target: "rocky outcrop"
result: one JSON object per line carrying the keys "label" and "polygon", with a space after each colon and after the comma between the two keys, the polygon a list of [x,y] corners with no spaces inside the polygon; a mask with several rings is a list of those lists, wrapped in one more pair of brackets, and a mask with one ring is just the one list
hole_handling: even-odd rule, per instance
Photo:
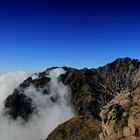
{"label": "rocky outcrop", "polygon": [[23,118],[26,122],[30,116],[35,110],[35,108],[33,104],[32,103],[32,99],[21,92],[19,92],[19,91],[15,89],[13,94],[7,97],[5,104],[5,114],[11,116],[12,116],[13,119],[17,119],[19,117]]}
{"label": "rocky outcrop", "polygon": [[117,96],[109,103],[104,107],[100,114],[101,115],[102,123],[102,129],[103,131],[100,136],[101,136],[101,139],[99,140],[117,140],[123,138],[121,139],[130,140],[139,140],[140,138],[140,88],[137,88],[136,90],[132,92],[128,92],[121,94]]}
{"label": "rocky outcrop", "polygon": [[101,122],[97,120],[96,120],[92,117],[78,116],[80,117],[75,117],[64,123],[65,124],[60,125],[50,134],[46,140],[99,140],[99,135],[101,131],[101,124],[100,126]]}
{"label": "rocky outcrop", "polygon": [[[105,106],[102,109],[100,114],[101,120],[102,121],[99,121],[94,118],[90,119],[90,121],[88,121],[88,117],[84,117],[82,118],[87,118],[83,120],[79,117],[74,118],[59,126],[48,136],[47,140],[71,140],[75,139],[80,140],[127,140],[140,140],[140,86],[133,91],[124,91],[118,95],[113,99]],[[88,123],[91,124],[92,128],[91,128],[84,123],[84,121]],[[81,129],[79,129],[78,125],[82,125]],[[91,130],[89,134],[87,130]],[[63,137],[62,136],[61,138],[62,134],[64,134]],[[87,127],[88,129],[83,128]],[[80,123],[75,123],[78,122]]]}
{"label": "rocky outcrop", "polygon": [[30,77],[27,79],[16,88],[11,95],[9,95],[5,101],[4,106],[5,104],[4,114],[9,116],[14,119],[21,118],[26,121],[28,121],[32,115],[33,113],[37,113],[37,109],[31,98],[27,95],[25,93],[26,88],[28,88],[30,86],[34,86],[36,90],[36,91],[40,91],[44,94],[49,94],[49,88],[48,84],[50,80],[49,78],[44,76],[44,72],[42,73],[40,73],[37,78],[33,79]]}
{"label": "rocky outcrop", "polygon": [[[95,120],[94,118],[86,117],[76,117],[64,123],[59,126],[50,134],[46,140],[71,140],[75,139],[80,140],[127,140],[140,140],[140,87],[139,87],[132,92],[124,92],[118,95],[105,106],[103,108],[100,114],[101,118],[101,121]],[[81,125],[82,127],[79,126]]]}

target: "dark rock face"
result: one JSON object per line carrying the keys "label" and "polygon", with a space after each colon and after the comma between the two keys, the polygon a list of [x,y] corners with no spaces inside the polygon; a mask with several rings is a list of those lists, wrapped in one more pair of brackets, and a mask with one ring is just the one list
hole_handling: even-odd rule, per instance
{"label": "dark rock face", "polygon": [[20,84],[20,88],[24,89],[28,87],[32,84],[33,85],[37,88],[42,88],[46,86],[46,85],[50,80],[50,78],[44,76],[47,74],[45,72],[43,73],[39,73],[39,78],[37,79],[32,80],[32,78],[30,77],[24,81],[24,82]]}
{"label": "dark rock face", "polygon": [[11,116],[11,118],[16,119],[19,117],[26,121],[28,121],[33,113],[37,113],[37,109],[31,98],[24,94],[24,90],[31,85],[33,85],[36,89],[37,90],[43,89],[43,94],[48,94],[48,87],[47,85],[50,80],[50,78],[46,77],[44,77],[46,73],[45,72],[41,72],[43,73],[40,73],[38,78],[33,80],[31,77],[28,78],[20,84],[18,88],[14,90],[13,94],[9,95],[5,101],[5,114]]}
{"label": "dark rock face", "polygon": [[[123,91],[132,91],[138,86],[139,82],[140,81],[135,79],[135,78],[139,71],[140,67],[140,63],[138,60],[134,60],[129,58],[126,58],[122,59],[118,59],[111,63],[106,65],[107,66],[96,68],[98,69],[89,69],[85,68],[80,70],[72,68],[64,67],[62,68],[67,71],[67,73],[62,75],[59,77],[63,82],[65,85],[69,85],[71,87],[72,93],[72,102],[76,111],[78,115],[84,115],[88,116],[91,115],[95,118],[99,120],[100,120],[100,115],[101,108],[105,105],[117,95]],[[9,115],[14,118],[21,117],[24,119],[31,114],[34,110],[34,108],[29,106],[33,106],[32,100],[28,98],[24,95],[24,89],[25,89],[31,85],[33,85],[36,89],[37,90],[43,89],[43,93],[48,95],[49,93],[49,86],[50,78],[46,77],[47,74],[49,70],[53,69],[55,68],[51,68],[41,73],[37,74],[38,76],[37,78],[33,79],[30,77],[22,83],[20,85],[17,89],[18,93],[22,91],[22,94],[17,93],[13,92],[13,94],[8,97],[5,101],[5,106],[6,110],[9,110]],[[17,105],[21,107],[16,107]],[[26,102],[27,99],[27,104]]]}
{"label": "dark rock face", "polygon": [[91,117],[87,117],[81,116],[79,117],[75,117],[71,119],[63,124],[58,126],[48,137],[46,140],[99,140],[99,134],[101,131],[101,123],[99,121],[95,120]]}
{"label": "dark rock face", "polygon": [[106,65],[106,66],[98,68],[99,69],[87,69],[87,68],[79,70],[75,69],[68,69],[66,75],[63,76],[62,79],[65,85],[70,85],[72,92],[73,97],[72,101],[75,107],[75,108],[79,115],[93,115],[95,118],[100,119],[99,115],[101,108],[105,105],[119,93],[123,91],[129,91],[134,89],[138,86],[139,82],[133,79],[138,72],[139,71],[140,63],[138,60],[133,60],[129,58],[124,58],[126,59],[118,59],[112,63]]}
{"label": "dark rock face", "polygon": [[30,76],[29,78],[24,81],[24,82],[20,84],[20,87],[25,88],[29,87],[32,82],[32,78]]}
{"label": "dark rock face", "polygon": [[16,118],[20,117],[27,121],[32,113],[36,110],[35,109],[32,103],[32,99],[22,93],[21,93],[17,90],[15,90],[13,94],[7,97],[5,104],[5,109],[6,109],[5,113],[11,116],[12,116],[13,119],[18,119]]}

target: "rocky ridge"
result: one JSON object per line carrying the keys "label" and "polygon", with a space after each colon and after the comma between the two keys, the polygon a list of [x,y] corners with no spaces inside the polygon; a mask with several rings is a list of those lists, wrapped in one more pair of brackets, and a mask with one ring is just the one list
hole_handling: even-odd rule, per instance
{"label": "rocky ridge", "polygon": [[126,92],[121,94],[117,96],[103,108],[100,114],[102,121],[102,127],[103,131],[101,134],[101,140],[106,140],[110,139],[117,140],[120,138],[127,140],[139,140],[140,138],[140,87],[131,92]]}
{"label": "rocky ridge", "polygon": [[[111,140],[128,139],[135,140],[139,139],[139,127],[134,123],[134,116],[138,117],[139,103],[139,93],[140,71],[140,63],[138,60],[127,58],[118,59],[113,62],[108,64],[103,67],[100,67],[96,69],[89,69],[85,68],[80,70],[73,68],[63,67],[64,70],[66,70],[66,74],[60,75],[59,79],[66,85],[70,86],[72,93],[72,103],[74,107],[77,117],[72,119],[65,123],[59,126],[48,136],[47,140],[60,140],[64,139],[69,140],[94,140],[92,139],[101,140]],[[49,86],[50,78],[46,77],[47,74],[50,69],[48,69],[41,73],[33,75],[23,82],[5,101],[5,114],[9,115],[14,119],[21,117],[27,121],[30,117],[32,113],[37,112],[36,108],[31,99],[24,94],[24,90],[31,85],[34,85],[38,91],[40,91],[45,95],[49,95]],[[58,98],[50,97],[50,101],[56,102]],[[17,108],[17,104],[22,106],[19,107],[21,108]],[[19,97],[23,96],[23,99]],[[137,123],[140,121],[137,119]]]}

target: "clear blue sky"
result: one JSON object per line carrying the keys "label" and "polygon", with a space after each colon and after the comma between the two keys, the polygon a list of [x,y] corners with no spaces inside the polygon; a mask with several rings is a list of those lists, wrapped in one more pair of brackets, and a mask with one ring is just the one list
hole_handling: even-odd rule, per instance
{"label": "clear blue sky", "polygon": [[70,66],[79,68],[84,67],[98,67],[110,62],[119,57],[132,57],[140,60],[140,2],[137,0],[8,0],[0,1],[0,72],[14,71],[17,70],[36,71],[45,69],[52,66]]}

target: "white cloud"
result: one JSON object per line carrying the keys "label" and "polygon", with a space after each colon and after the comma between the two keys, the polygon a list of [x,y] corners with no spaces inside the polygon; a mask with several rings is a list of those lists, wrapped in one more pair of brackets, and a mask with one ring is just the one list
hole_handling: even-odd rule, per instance
{"label": "white cloud", "polygon": [[[49,76],[51,80],[49,84],[50,88],[49,87],[50,93],[51,94],[47,95],[42,94],[42,89],[39,91],[32,85],[28,87],[25,91],[25,94],[31,98],[39,111],[38,114],[33,114],[31,119],[25,124],[23,124],[21,119],[14,121],[4,116],[3,116],[2,112],[3,104],[4,99],[10,94],[11,94],[14,88],[20,84],[23,80],[27,78],[27,74],[24,72],[10,73],[3,75],[0,76],[0,139],[3,140],[45,140],[48,134],[58,125],[74,116],[74,112],[70,103],[71,96],[71,91],[69,87],[64,85],[63,83],[58,80],[58,76],[65,73],[64,69],[58,68],[56,69],[50,70],[49,74],[45,76]],[[55,101],[51,100],[51,98],[55,98],[56,100]]]}

